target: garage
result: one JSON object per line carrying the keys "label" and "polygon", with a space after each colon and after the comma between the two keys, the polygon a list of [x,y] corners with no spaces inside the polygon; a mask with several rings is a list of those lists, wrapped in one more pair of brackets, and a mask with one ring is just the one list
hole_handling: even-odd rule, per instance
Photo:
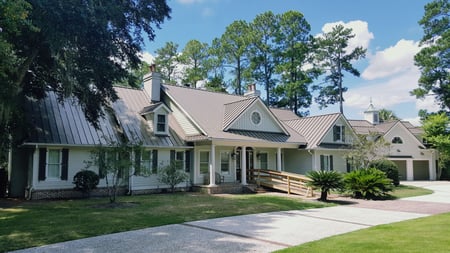
{"label": "garage", "polygon": [[399,179],[402,180],[407,180],[407,165],[406,160],[392,160],[392,162],[393,162],[397,165],[399,173]]}
{"label": "garage", "polygon": [[429,161],[427,160],[415,160],[417,161],[413,161],[413,170],[414,180],[430,180],[429,167]]}

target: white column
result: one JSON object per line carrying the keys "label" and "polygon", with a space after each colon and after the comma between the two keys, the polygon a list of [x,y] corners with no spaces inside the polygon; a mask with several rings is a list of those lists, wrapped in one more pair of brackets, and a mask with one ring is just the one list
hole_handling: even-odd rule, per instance
{"label": "white column", "polygon": [[247,171],[246,164],[246,148],[244,145],[241,150],[241,184],[243,185],[247,185],[246,174],[246,169]]}
{"label": "white column", "polygon": [[279,146],[277,149],[277,171],[281,171],[282,170],[281,167],[281,149]]}
{"label": "white column", "polygon": [[33,163],[32,168],[33,166],[31,173],[27,172],[32,175],[31,181],[30,178],[27,183],[30,185],[28,186],[34,187],[38,182],[39,164],[39,148],[36,146],[34,150],[33,157]]}
{"label": "white column", "polygon": [[209,169],[210,178],[210,182],[209,186],[215,186],[215,145],[211,144],[210,158]]}
{"label": "white column", "polygon": [[436,165],[435,160],[436,160],[435,156],[435,152],[434,151],[430,151],[429,168],[429,172],[430,178],[428,179],[433,180],[438,180],[437,175],[436,169]]}
{"label": "white column", "polygon": [[413,162],[413,160],[411,159],[407,159],[406,162],[407,178],[405,178],[409,181],[415,180],[414,179]]}

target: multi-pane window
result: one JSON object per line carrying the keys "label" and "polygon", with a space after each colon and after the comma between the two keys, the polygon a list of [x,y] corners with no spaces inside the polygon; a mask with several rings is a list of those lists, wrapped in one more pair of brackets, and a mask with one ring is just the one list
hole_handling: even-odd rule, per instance
{"label": "multi-pane window", "polygon": [[267,170],[268,168],[268,154],[266,153],[260,153],[259,155],[260,165],[260,169],[262,169]]}
{"label": "multi-pane window", "polygon": [[392,139],[392,143],[395,144],[402,144],[403,142],[401,138],[399,137],[395,137]]}
{"label": "multi-pane window", "polygon": [[228,152],[222,152],[220,153],[221,165],[221,173],[224,174],[228,174],[230,171],[230,153]]}
{"label": "multi-pane window", "polygon": [[157,116],[156,131],[159,133],[166,133],[166,115],[162,114],[158,114]]}
{"label": "multi-pane window", "polygon": [[142,152],[141,157],[141,169],[144,171],[148,173],[152,171],[152,167],[153,163],[152,158],[152,151],[150,150],[146,150]]}
{"label": "multi-pane window", "polygon": [[177,151],[175,157],[176,168],[180,170],[184,170],[185,160],[185,152],[183,151]]}
{"label": "multi-pane window", "polygon": [[47,177],[50,178],[58,178],[58,180],[61,176],[61,151],[57,149],[50,149],[48,150],[47,169]]}
{"label": "multi-pane window", "polygon": [[332,171],[333,169],[333,156],[331,155],[320,155],[320,169],[326,171]]}
{"label": "multi-pane window", "polygon": [[334,141],[345,142],[345,126],[339,125],[335,125],[333,128],[333,139]]}
{"label": "multi-pane window", "polygon": [[207,174],[209,171],[209,151],[200,151],[200,173],[203,174]]}

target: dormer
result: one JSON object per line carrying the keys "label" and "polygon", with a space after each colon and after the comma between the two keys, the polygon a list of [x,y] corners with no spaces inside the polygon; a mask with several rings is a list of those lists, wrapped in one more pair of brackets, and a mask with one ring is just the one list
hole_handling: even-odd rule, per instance
{"label": "dormer", "polygon": [[154,135],[169,135],[169,124],[168,117],[171,111],[166,105],[161,102],[158,103],[154,104],[153,104],[144,108],[141,112],[140,114],[145,118],[153,131]]}
{"label": "dormer", "polygon": [[376,125],[380,123],[379,120],[379,111],[375,109],[375,108],[372,103],[372,101],[370,101],[370,104],[367,110],[365,111],[364,112],[364,119],[369,122],[373,125]]}

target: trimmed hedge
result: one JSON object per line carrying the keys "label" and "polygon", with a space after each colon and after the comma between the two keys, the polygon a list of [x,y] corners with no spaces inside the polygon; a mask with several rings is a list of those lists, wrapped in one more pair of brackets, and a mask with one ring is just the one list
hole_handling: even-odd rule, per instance
{"label": "trimmed hedge", "polygon": [[368,166],[370,168],[375,168],[382,171],[386,174],[387,178],[391,179],[393,184],[397,186],[400,184],[398,166],[393,162],[389,160],[383,159],[379,159],[381,160],[375,160],[370,162]]}

